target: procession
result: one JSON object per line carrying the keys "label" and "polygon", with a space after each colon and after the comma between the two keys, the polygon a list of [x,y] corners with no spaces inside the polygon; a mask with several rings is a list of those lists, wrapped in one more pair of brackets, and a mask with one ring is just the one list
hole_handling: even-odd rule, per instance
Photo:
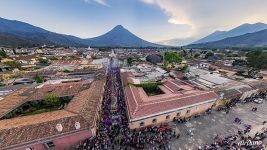
{"label": "procession", "polygon": [[107,72],[107,80],[103,99],[101,119],[99,123],[98,130],[95,138],[88,139],[80,144],[77,149],[99,150],[118,149],[140,149],[149,148],[154,150],[161,149],[171,149],[168,146],[171,138],[179,138],[179,134],[175,134],[168,124],[157,126],[149,127],[138,130],[130,130],[128,127],[128,120],[125,102],[124,99],[124,95],[120,73],[120,69],[116,65],[113,59],[112,59]]}
{"label": "procession", "polygon": [[[210,115],[214,110],[208,109],[202,114],[200,114],[186,118],[177,118],[173,119],[172,123],[164,123],[156,125],[143,127],[138,129],[129,129],[128,124],[128,117],[126,103],[125,105],[123,86],[121,78],[120,69],[112,58],[107,70],[107,78],[105,88],[105,92],[103,97],[101,119],[98,125],[98,129],[95,137],[86,140],[80,143],[76,148],[82,150],[86,149],[89,150],[133,150],[137,149],[160,150],[172,150],[171,142],[178,140],[181,136],[180,132],[175,130],[175,126],[170,124],[185,124],[197,118]],[[253,136],[249,136],[248,134],[253,127],[248,124],[244,124],[240,118],[236,117],[231,123],[244,126],[244,130],[240,130],[235,134],[227,136],[217,135],[213,139],[209,140],[211,144],[205,144],[198,147],[199,150],[207,150],[228,149],[237,150],[242,148],[259,150],[263,149],[263,144],[261,143],[255,146],[247,144],[249,142],[261,141],[266,138],[266,129],[262,129],[262,131],[257,133]],[[228,114],[232,108],[241,103],[239,99],[233,100],[222,108],[216,110]],[[251,112],[257,112],[257,107],[252,107]],[[193,135],[189,129],[188,135],[191,136]],[[252,100],[247,100],[248,102]]]}

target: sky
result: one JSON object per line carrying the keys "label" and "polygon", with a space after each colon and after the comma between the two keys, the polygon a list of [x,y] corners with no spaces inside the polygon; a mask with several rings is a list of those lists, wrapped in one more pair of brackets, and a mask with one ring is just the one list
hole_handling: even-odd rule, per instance
{"label": "sky", "polygon": [[0,16],[7,19],[23,21],[50,31],[66,34],[74,35],[83,38],[95,37],[105,33],[117,25],[122,25],[130,31],[142,38],[149,41],[154,42],[178,38],[180,39],[193,38],[201,38],[217,30],[228,30],[244,23],[253,23],[260,22],[267,23],[267,0],[1,0],[0,5]]}

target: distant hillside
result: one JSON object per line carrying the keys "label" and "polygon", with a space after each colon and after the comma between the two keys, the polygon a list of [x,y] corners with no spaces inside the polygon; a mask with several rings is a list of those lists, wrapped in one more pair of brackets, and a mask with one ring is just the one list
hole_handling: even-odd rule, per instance
{"label": "distant hillside", "polygon": [[[76,37],[60,34],[59,34],[45,30],[41,28],[22,22],[14,20],[9,20],[1,18],[0,19],[0,33],[3,37],[4,35],[8,36],[12,36],[13,37],[11,41],[3,40],[0,41],[0,43],[7,43],[3,45],[7,45],[14,46],[18,45],[31,44],[39,44],[41,45],[46,44],[48,45],[53,44],[73,46],[82,45],[82,40]],[[23,41],[28,41],[25,43],[21,42]],[[21,39],[18,42],[17,39]]]}
{"label": "distant hillside", "polygon": [[223,47],[252,47],[267,46],[267,29],[253,33],[248,33],[244,35],[234,37],[226,38],[225,39],[213,42],[204,43],[198,44],[193,44],[186,46],[188,47],[195,48],[212,47],[218,47],[216,48]]}
{"label": "distant hillside", "polygon": [[233,37],[243,35],[248,33],[252,33],[257,32],[262,30],[267,29],[267,24],[261,23],[258,23],[254,24],[244,24],[237,27],[231,30],[227,31],[217,31],[197,41],[192,43],[193,44],[205,43],[209,42],[218,41],[229,37]]}
{"label": "distant hillside", "polygon": [[7,46],[7,47],[11,45],[18,46],[23,46],[31,45],[35,44],[31,42],[26,40],[21,39],[11,34],[7,33],[0,33],[0,45],[3,46]]}
{"label": "distant hillside", "polygon": [[120,25],[115,27],[109,32],[103,35],[94,38],[82,39],[74,36],[55,33],[46,30],[26,23],[14,20],[8,20],[0,17],[0,46],[19,46],[42,45],[44,44],[49,45],[77,46],[82,46],[105,47],[160,47],[161,45],[156,44],[148,42],[136,36]]}

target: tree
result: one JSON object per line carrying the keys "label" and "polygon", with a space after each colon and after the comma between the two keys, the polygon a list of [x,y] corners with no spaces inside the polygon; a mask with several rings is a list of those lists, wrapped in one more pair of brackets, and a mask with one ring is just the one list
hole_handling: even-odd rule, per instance
{"label": "tree", "polygon": [[246,71],[242,69],[238,69],[236,73],[236,75],[243,76],[245,72]]}
{"label": "tree", "polygon": [[21,69],[21,64],[19,62],[15,61],[6,61],[8,62],[4,62],[4,65],[8,66],[12,68],[16,68]]}
{"label": "tree", "polygon": [[183,73],[189,72],[189,66],[188,65],[184,65],[181,70],[182,70]]}
{"label": "tree", "polygon": [[234,66],[243,66],[247,65],[247,61],[246,60],[238,59],[236,60],[234,60],[232,64]]}
{"label": "tree", "polygon": [[182,62],[182,57],[176,52],[165,52],[164,56],[164,60],[169,63],[178,63],[178,64]]}
{"label": "tree", "polygon": [[207,54],[206,52],[205,59],[208,59],[209,57],[214,56],[214,53],[212,52],[208,52]]}
{"label": "tree", "polygon": [[110,51],[110,48],[99,48],[99,51],[103,52],[107,52]]}
{"label": "tree", "polygon": [[64,69],[63,72],[66,73],[70,73],[71,71],[67,69]]}
{"label": "tree", "polygon": [[132,66],[133,59],[130,57],[128,58],[127,59],[127,64],[130,66]]}
{"label": "tree", "polygon": [[267,53],[260,50],[254,50],[256,51],[249,52],[247,55],[247,61],[249,66],[252,67],[253,70],[256,70],[267,69]]}
{"label": "tree", "polygon": [[248,75],[249,77],[253,77],[254,78],[255,76],[260,70],[265,69],[267,68],[267,53],[266,53],[261,50],[254,50],[256,51],[252,51],[247,54],[247,58],[248,66],[250,67],[248,71]]}
{"label": "tree", "polygon": [[45,102],[49,105],[56,105],[56,106],[60,105],[60,98],[59,97],[52,94],[49,95],[44,98]]}
{"label": "tree", "polygon": [[38,58],[37,61],[41,64],[47,64],[48,62],[48,60],[43,58]]}
{"label": "tree", "polygon": [[194,56],[194,58],[199,58],[200,54],[198,53],[197,52]]}
{"label": "tree", "polygon": [[0,57],[2,58],[6,58],[7,56],[7,55],[3,48],[1,48],[0,53]]}
{"label": "tree", "polygon": [[37,75],[32,79],[34,80],[38,83],[43,83],[44,81],[43,77],[42,77],[38,75]]}

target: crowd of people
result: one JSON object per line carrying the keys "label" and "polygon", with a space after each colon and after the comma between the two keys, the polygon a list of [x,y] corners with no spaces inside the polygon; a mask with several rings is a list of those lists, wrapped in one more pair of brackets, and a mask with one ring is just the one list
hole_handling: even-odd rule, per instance
{"label": "crowd of people", "polygon": [[173,138],[179,138],[180,134],[176,133],[167,124],[158,126],[148,127],[138,130],[130,130],[128,127],[128,118],[124,99],[124,95],[120,73],[120,69],[115,64],[114,60],[112,60],[108,68],[106,85],[105,86],[105,91],[103,99],[102,108],[102,112],[101,117],[96,135],[94,138],[88,139],[83,142],[76,147],[78,149],[100,150],[117,149],[142,149],[146,147],[157,150],[158,149],[170,149],[169,141]]}
{"label": "crowd of people", "polygon": [[[164,124],[156,126],[147,127],[136,130],[130,130],[128,127],[128,118],[126,108],[122,83],[120,75],[120,70],[119,68],[111,58],[111,62],[108,68],[107,75],[107,79],[105,87],[105,91],[103,99],[102,108],[102,112],[100,121],[98,125],[98,129],[95,137],[88,139],[80,144],[76,148],[81,150],[85,149],[92,150],[101,150],[116,149],[120,150],[129,149],[145,149],[160,150],[162,149],[167,150],[171,150],[170,141],[173,139],[179,139],[180,133],[176,132],[169,124]],[[214,138],[215,142],[210,145],[206,144],[199,147],[199,150],[216,150],[221,148],[226,149],[230,149],[237,150],[241,148],[251,148],[251,145],[247,144],[240,144],[240,142],[246,143],[248,141],[255,141],[264,139],[266,136],[266,129],[260,133],[256,133],[254,137],[247,136],[252,127],[249,125],[244,125],[244,130],[238,132],[237,134],[225,137],[217,136]],[[228,103],[222,108],[220,109],[228,113],[230,109],[236,105],[241,100],[236,99]],[[190,120],[192,118],[178,118],[173,120],[176,123],[184,123]],[[253,145],[255,150],[260,150],[264,146],[261,144]],[[242,122],[240,118],[235,118],[234,123],[242,124]],[[204,113],[206,114],[211,114],[211,108]],[[257,108],[253,108],[253,111],[257,111]],[[193,117],[198,117],[201,115],[197,115]]]}
{"label": "crowd of people", "polygon": [[[263,128],[261,132],[258,132],[252,137],[247,134],[251,132],[252,126],[247,124],[243,124],[244,128],[244,130],[238,130],[237,134],[224,137],[217,136],[214,138],[215,142],[211,144],[206,144],[202,146],[199,146],[199,150],[213,150],[222,149],[239,150],[243,149],[256,150],[262,150],[267,147],[261,142],[267,137],[267,129]],[[228,103],[223,107],[219,109],[219,111],[223,111],[229,114],[229,110],[233,107],[238,103],[241,102],[239,99],[235,99]],[[251,97],[244,100],[245,103],[254,101],[253,100],[253,99],[258,98],[263,98],[267,97],[265,93],[261,93],[255,97]],[[236,117],[233,122],[233,123],[241,125],[243,123],[241,119],[237,117]],[[253,107],[252,110],[253,112],[257,111],[257,107]],[[263,121],[262,125],[266,125],[266,121]]]}
{"label": "crowd of people", "polygon": [[243,149],[250,150],[265,150],[263,149],[267,147],[261,142],[267,137],[267,130],[265,129],[264,129],[260,132],[258,132],[252,137],[247,134],[248,133],[250,132],[251,128],[251,126],[246,126],[245,124],[245,128],[244,131],[238,131],[237,134],[224,137],[221,137],[217,135],[214,139],[214,143],[213,143],[210,145],[206,144],[202,146],[199,146],[199,150],[215,150],[220,149],[239,150]]}

